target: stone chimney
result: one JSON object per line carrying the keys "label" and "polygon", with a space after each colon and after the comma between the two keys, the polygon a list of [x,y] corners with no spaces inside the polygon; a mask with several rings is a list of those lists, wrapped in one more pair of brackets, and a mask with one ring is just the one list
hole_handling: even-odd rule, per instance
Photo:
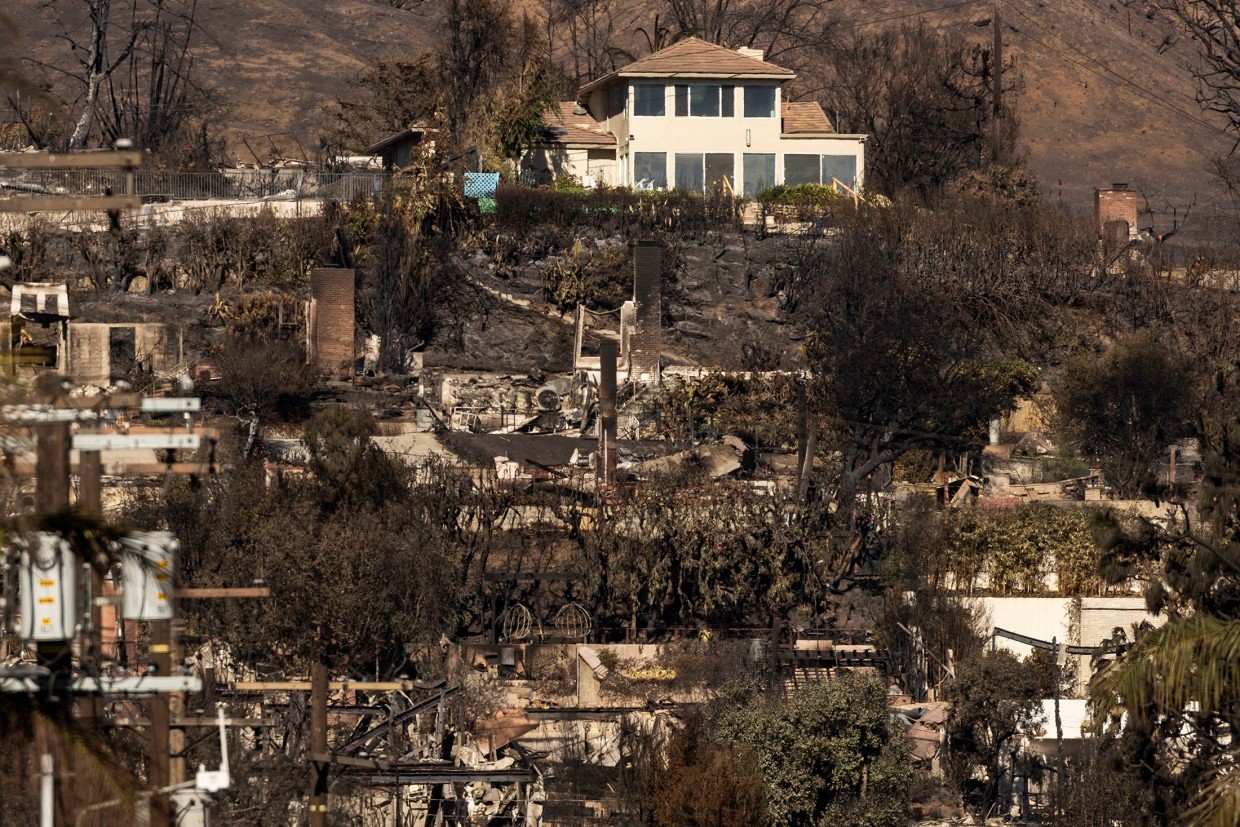
{"label": "stone chimney", "polygon": [[764,60],[764,51],[760,49],[756,49],[747,47],[739,47],[737,52],[745,56],[760,60]]}
{"label": "stone chimney", "polygon": [[1138,193],[1128,189],[1126,183],[1114,183],[1110,189],[1095,188],[1095,228],[1099,236],[1113,241],[1124,240],[1137,234]]}
{"label": "stone chimney", "polygon": [[322,372],[335,375],[352,373],[354,355],[355,295],[355,270],[339,268],[318,268],[311,271],[311,297],[308,318],[308,340],[310,361]]}
{"label": "stone chimney", "polygon": [[634,247],[634,281],[635,325],[628,342],[630,370],[629,380],[652,383],[660,380],[661,331],[662,247],[654,240],[641,240]]}

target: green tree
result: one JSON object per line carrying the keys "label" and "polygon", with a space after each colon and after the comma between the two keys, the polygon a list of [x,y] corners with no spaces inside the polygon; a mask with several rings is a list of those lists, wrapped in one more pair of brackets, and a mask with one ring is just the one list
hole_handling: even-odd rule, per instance
{"label": "green tree", "polygon": [[1140,778],[1154,794],[1154,807],[1163,821],[1199,825],[1233,825],[1240,808],[1240,780],[1233,770],[1240,753],[1231,734],[1240,730],[1240,514],[1240,394],[1233,378],[1238,364],[1219,368],[1213,388],[1205,395],[1198,425],[1203,455],[1203,477],[1199,486],[1197,516],[1181,504],[1176,518],[1164,525],[1107,512],[1098,516],[1096,530],[1104,549],[1104,572],[1118,580],[1142,570],[1147,578],[1146,601],[1151,610],[1169,616],[1163,627],[1140,634],[1133,647],[1097,676],[1090,687],[1101,731],[1118,729],[1124,711],[1124,737],[1138,740]]}
{"label": "green tree", "polygon": [[851,827],[903,827],[907,822],[909,772],[904,734],[890,722],[885,685],[876,676],[846,671],[830,681],[804,688],[785,700],[734,698],[720,709],[718,735],[756,749],[766,789],[770,825],[777,827],[796,825],[847,825]]}
{"label": "green tree", "polygon": [[295,672],[318,660],[341,672],[382,678],[407,667],[407,645],[433,642],[457,631],[464,577],[460,550],[449,537],[460,504],[442,485],[411,486],[408,471],[381,454],[370,438],[375,426],[365,415],[340,406],[316,416],[306,430],[312,473],[268,481],[261,468],[245,464],[211,479],[172,483],[165,492],[153,492],[131,509],[135,523],[164,526],[178,535],[182,545],[181,574],[190,586],[227,586],[260,581],[271,589],[271,599],[210,607],[186,604],[187,621],[198,633],[226,644],[232,656],[244,663],[267,662]]}

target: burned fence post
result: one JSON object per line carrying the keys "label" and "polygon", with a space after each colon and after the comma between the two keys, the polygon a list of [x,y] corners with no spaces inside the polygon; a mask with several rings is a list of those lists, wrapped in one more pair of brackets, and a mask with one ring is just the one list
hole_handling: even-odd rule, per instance
{"label": "burned fence post", "polygon": [[614,485],[617,460],[616,454],[617,422],[617,342],[605,340],[600,343],[600,375],[599,388],[600,422],[599,460],[597,470],[599,480],[606,486]]}
{"label": "burned fence post", "polygon": [[636,328],[630,339],[630,381],[657,383],[660,377],[660,363],[662,308],[661,300],[663,267],[663,251],[658,242],[649,239],[639,241],[634,248],[634,299],[636,306]]}

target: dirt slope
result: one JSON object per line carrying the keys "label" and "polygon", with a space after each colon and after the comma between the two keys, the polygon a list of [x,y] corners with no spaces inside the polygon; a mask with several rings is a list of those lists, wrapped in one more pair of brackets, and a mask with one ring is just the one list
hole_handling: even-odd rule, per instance
{"label": "dirt slope", "polygon": [[[228,107],[226,130],[230,157],[245,161],[254,161],[241,139],[247,139],[260,155],[267,155],[274,145],[286,157],[300,157],[301,149],[313,160],[323,128],[329,123],[331,101],[347,93],[346,79],[357,74],[369,58],[423,51],[435,38],[434,3],[428,3],[426,10],[404,11],[370,0],[199,0],[197,20],[202,31],[197,65],[206,84],[220,93]],[[21,39],[17,47],[23,55],[63,66],[67,50],[60,39],[54,9],[45,8],[45,0],[7,0]],[[60,0],[63,20],[75,29],[83,16],[74,0]]]}

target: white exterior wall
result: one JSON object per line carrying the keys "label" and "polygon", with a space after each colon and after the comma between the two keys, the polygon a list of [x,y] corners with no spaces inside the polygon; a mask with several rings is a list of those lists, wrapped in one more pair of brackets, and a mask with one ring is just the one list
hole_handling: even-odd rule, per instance
{"label": "white exterior wall", "polygon": [[[996,627],[1044,641],[1056,640],[1070,645],[1097,646],[1110,637],[1113,629],[1120,626],[1132,640],[1132,625],[1146,622],[1155,627],[1165,624],[1165,617],[1148,614],[1143,597],[1036,598],[1030,597],[983,597],[975,599],[989,615],[985,630],[988,637]],[[1064,669],[1077,672],[1077,694],[1082,695],[1091,677],[1091,657],[1086,655],[1071,655]],[[1003,638],[997,638],[994,646],[1010,651],[1022,658],[1028,657],[1033,650],[1030,646]]]}
{"label": "white exterior wall", "polygon": [[526,152],[521,161],[522,170],[534,174],[538,183],[552,183],[555,179],[564,175],[572,175],[582,180],[588,175],[592,175],[598,184],[617,185],[615,151],[606,147],[591,148],[581,147],[539,147]]}
{"label": "white exterior wall", "polygon": [[[658,83],[652,79],[625,82],[625,112],[604,121],[604,126],[617,137],[618,179],[622,185],[633,185],[632,162],[635,152],[662,152],[667,154],[666,176],[669,188],[675,186],[675,153],[731,153],[734,157],[733,187],[739,193],[744,192],[743,154],[775,154],[775,183],[783,183],[785,154],[841,155],[855,158],[858,184],[864,177],[864,137],[856,135],[790,137],[781,133],[782,88],[770,82],[736,83],[734,117],[675,116],[675,84],[680,83],[704,83],[727,85],[728,81],[708,79],[694,80],[670,79],[664,82],[665,113],[662,117],[629,115],[633,110],[633,85],[640,83]],[[746,85],[776,87],[775,118],[744,118],[744,89]],[[604,112],[609,92],[596,90],[590,100],[591,112]]]}
{"label": "white exterior wall", "polygon": [[[1073,598],[995,597],[975,598],[990,616],[985,630],[988,637],[996,627],[1045,641],[1076,642],[1070,639]],[[1022,658],[1028,657],[1033,647],[1003,638],[997,638],[996,647],[1008,650]]]}

